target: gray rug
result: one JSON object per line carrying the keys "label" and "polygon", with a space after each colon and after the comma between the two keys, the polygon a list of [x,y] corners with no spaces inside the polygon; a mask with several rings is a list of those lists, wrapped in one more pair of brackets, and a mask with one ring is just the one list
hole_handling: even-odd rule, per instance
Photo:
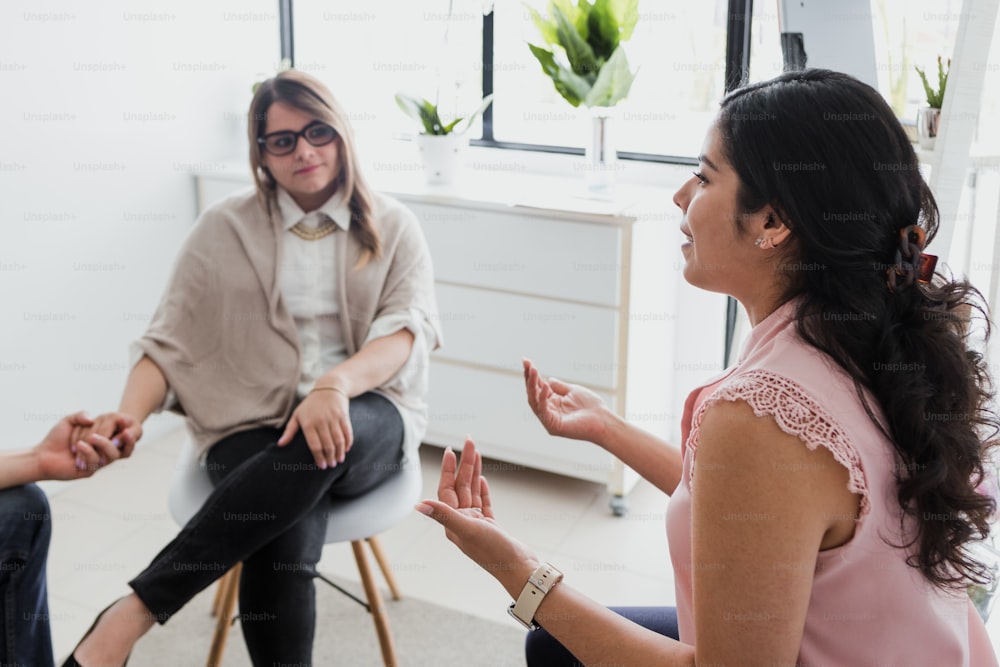
{"label": "gray rug", "polygon": [[[524,631],[411,598],[398,601],[387,600],[387,609],[400,667],[520,667],[524,665],[523,650]],[[364,608],[324,583],[317,580],[318,620],[313,662],[316,667],[381,667],[383,663],[373,621]],[[129,664],[138,667],[182,666],[199,667],[206,664],[215,620],[209,613],[215,590],[214,585],[197,597],[165,625],[155,627],[136,646]],[[231,627],[222,667],[245,667],[250,665],[238,622]],[[337,584],[364,599],[359,584],[337,580]]]}

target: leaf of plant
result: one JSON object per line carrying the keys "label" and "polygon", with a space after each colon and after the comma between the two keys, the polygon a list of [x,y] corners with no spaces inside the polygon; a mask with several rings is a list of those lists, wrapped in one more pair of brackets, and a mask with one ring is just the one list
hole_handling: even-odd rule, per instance
{"label": "leaf of plant", "polygon": [[[939,56],[937,60],[938,68],[938,76],[939,84],[937,101],[938,103],[938,108],[942,107],[948,76],[948,72],[944,67],[941,56]],[[950,58],[948,61],[948,67],[950,71]]]}
{"label": "leaf of plant", "polygon": [[611,0],[596,0],[588,16],[589,43],[596,57],[606,61],[614,51],[619,42],[619,33],[618,24],[613,12]]}
{"label": "leaf of plant", "polygon": [[443,126],[441,134],[446,135],[452,132],[455,126],[463,120],[461,117],[460,117]]}
{"label": "leaf of plant", "polygon": [[443,130],[442,123],[439,117],[437,108],[434,104],[427,100],[422,100],[421,107],[421,119],[425,128],[426,134],[437,135],[448,133]]}
{"label": "leaf of plant", "polygon": [[535,45],[529,44],[529,48],[541,65],[543,72],[551,78],[558,93],[573,106],[578,107],[592,87],[589,82],[557,63],[553,53]]}
{"label": "leaf of plant", "polygon": [[584,0],[579,0],[575,6],[571,0],[550,0],[548,8],[550,15],[550,22],[555,26],[555,9],[560,10],[563,14],[578,30],[584,40],[587,38],[586,29],[586,15],[589,10],[589,4]]}
{"label": "leaf of plant", "polygon": [[546,44],[553,45],[558,44],[555,24],[545,19],[537,10],[526,3],[524,5],[531,15],[532,19],[539,31]]}
{"label": "leaf of plant", "polygon": [[587,95],[584,102],[588,107],[601,106],[613,106],[626,97],[634,80],[635,76],[630,70],[623,47],[619,46],[604,65],[600,72],[594,85]]}
{"label": "leaf of plant", "polygon": [[613,15],[620,30],[619,37],[619,41],[622,42],[629,40],[632,35],[639,18],[638,7],[639,0],[610,0],[612,8]]}
{"label": "leaf of plant", "polygon": [[567,17],[559,8],[553,5],[553,12],[557,27],[557,35],[559,43],[565,51],[573,72],[587,80],[590,85],[595,81],[600,67],[595,58],[594,52]]}
{"label": "leaf of plant", "polygon": [[425,126],[422,99],[400,93],[396,93],[395,98],[398,107],[407,115],[419,123]]}
{"label": "leaf of plant", "polygon": [[[490,94],[483,99],[479,107],[471,114],[467,117],[465,127],[457,134],[464,134],[475,121],[477,117],[485,111],[488,106],[492,103],[494,95]],[[448,128],[449,132],[457,122],[452,124]]]}

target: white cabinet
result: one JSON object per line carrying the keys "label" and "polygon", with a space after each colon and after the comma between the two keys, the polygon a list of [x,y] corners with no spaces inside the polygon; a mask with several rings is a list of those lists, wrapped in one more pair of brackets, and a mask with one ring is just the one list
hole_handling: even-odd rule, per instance
{"label": "white cabinet", "polygon": [[[421,183],[412,188],[382,187],[382,191],[403,201],[419,218],[433,256],[444,345],[432,358],[428,443],[460,449],[466,436],[473,436],[485,457],[606,484],[617,509],[623,509],[622,497],[633,487],[639,476],[595,445],[548,436],[528,408],[522,376],[521,357],[531,358],[544,374],[586,386],[601,395],[615,411],[666,439],[677,422],[672,392],[673,332],[676,325],[668,295],[677,290],[678,267],[669,265],[678,241],[676,226],[664,224],[664,215],[644,215],[638,203],[641,192],[623,204],[585,203],[571,207],[521,206],[466,196],[457,191],[428,193]],[[249,178],[215,173],[198,176],[201,206],[249,184]],[[648,193],[661,197],[660,209],[670,204],[664,192]]]}

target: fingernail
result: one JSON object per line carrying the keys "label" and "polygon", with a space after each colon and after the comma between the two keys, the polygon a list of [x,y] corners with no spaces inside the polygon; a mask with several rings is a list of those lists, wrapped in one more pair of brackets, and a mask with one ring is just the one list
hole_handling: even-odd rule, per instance
{"label": "fingernail", "polygon": [[77,457],[75,462],[76,468],[81,471],[85,470],[86,466],[82,458]]}
{"label": "fingernail", "polygon": [[327,468],[327,463],[324,461],[320,463],[319,466],[321,470],[326,470]]}
{"label": "fingernail", "polygon": [[77,451],[77,446],[74,442],[74,444],[72,444],[70,448],[72,453],[74,453],[74,455]]}
{"label": "fingernail", "polygon": [[345,460],[345,456],[341,456],[338,460],[339,463],[343,463]]}
{"label": "fingernail", "polygon": [[422,514],[429,516],[433,513],[433,509],[430,505],[423,503],[417,503],[414,507],[416,511]]}
{"label": "fingernail", "polygon": [[120,448],[123,446],[119,438],[114,438],[111,442],[116,448]]}

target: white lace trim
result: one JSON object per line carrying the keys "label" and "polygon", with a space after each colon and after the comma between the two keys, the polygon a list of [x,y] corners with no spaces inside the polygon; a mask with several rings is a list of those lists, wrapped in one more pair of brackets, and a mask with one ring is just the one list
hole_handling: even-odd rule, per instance
{"label": "white lace trim", "polygon": [[867,514],[870,508],[866,481],[860,457],[836,419],[814,400],[796,383],[780,375],[762,370],[753,370],[728,379],[703,402],[694,418],[686,446],[691,451],[689,479],[693,479],[695,454],[702,417],[708,408],[723,400],[733,401],[740,400],[747,402],[757,416],[772,416],[782,431],[801,439],[810,451],[822,446],[829,450],[837,461],[849,471],[848,490],[861,496],[859,518]]}

